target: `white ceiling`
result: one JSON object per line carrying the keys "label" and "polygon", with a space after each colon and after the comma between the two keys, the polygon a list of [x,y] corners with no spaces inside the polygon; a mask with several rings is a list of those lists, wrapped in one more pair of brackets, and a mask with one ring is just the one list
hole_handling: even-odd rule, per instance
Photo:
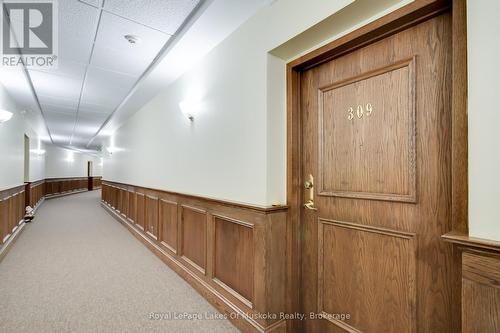
{"label": "white ceiling", "polygon": [[[176,78],[196,59],[207,53],[263,5],[269,4],[270,0],[58,0],[59,20],[59,47],[58,68],[51,70],[31,69],[17,72],[1,70],[0,80],[19,104],[27,110],[26,117],[33,118],[37,128],[46,132],[47,139],[57,145],[82,149],[99,149],[101,142],[99,134],[117,126],[142,106],[170,81]],[[141,42],[133,46],[123,37],[128,34],[140,36]],[[181,55],[183,65],[173,61],[169,53],[175,54],[177,59],[183,50],[189,52],[189,59]]]}
{"label": "white ceiling", "polygon": [[[128,94],[141,76],[156,58],[168,40],[172,37],[201,0],[81,0],[58,1],[59,21],[59,47],[58,68],[51,70],[27,70],[53,143],[64,146],[86,147],[90,140],[98,131],[101,126]],[[140,43],[132,45],[123,37],[128,34],[140,36]]]}

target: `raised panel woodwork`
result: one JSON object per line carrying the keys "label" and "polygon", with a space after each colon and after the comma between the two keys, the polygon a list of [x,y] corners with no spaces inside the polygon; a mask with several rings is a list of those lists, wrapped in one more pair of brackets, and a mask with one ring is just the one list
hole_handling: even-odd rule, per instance
{"label": "raised panel woodwork", "polygon": [[415,59],[412,58],[355,76],[319,89],[319,195],[415,202],[416,193],[415,138]]}
{"label": "raised panel woodwork", "polygon": [[114,185],[111,189],[111,203],[113,208],[118,209],[117,204],[118,206],[117,199],[117,194],[118,188],[115,186]]}
{"label": "raised panel woodwork", "polygon": [[[415,263],[416,255],[414,235],[383,229],[371,228],[357,224],[319,219],[318,264],[318,312],[324,314],[325,318],[334,324],[348,331],[363,332],[413,332],[416,328],[416,308]],[[350,320],[341,320],[334,317],[339,314],[350,314]]]}
{"label": "raised panel woodwork", "polygon": [[245,331],[257,331],[261,332],[282,331],[287,323],[281,319],[265,318],[253,320],[245,317],[244,313],[276,313],[285,312],[285,255],[286,207],[266,208],[235,204],[222,201],[130,185],[103,181],[103,197],[107,196],[108,190],[113,187],[128,188],[129,214],[137,209],[139,216],[143,216],[146,226],[158,218],[158,240],[151,236],[148,229],[144,230],[136,227],[115,208],[102,202],[102,206],[173,269],[195,287],[205,297],[223,312],[230,313],[238,316],[237,325]]}
{"label": "raised panel woodwork", "polygon": [[135,223],[140,229],[145,230],[145,195],[142,193],[136,193],[136,219]]}
{"label": "raised panel woodwork", "polygon": [[8,233],[11,234],[17,224],[16,221],[16,215],[15,198],[15,194],[7,198],[9,208],[8,211]]}
{"label": "raised panel woodwork", "polygon": [[220,216],[214,216],[215,227],[214,248],[214,264],[213,273],[215,281],[242,301],[251,307],[253,299],[254,267],[252,263],[254,262],[254,242],[253,225],[248,223]]}
{"label": "raised panel woodwork", "polygon": [[45,195],[45,180],[44,180],[33,183],[31,183],[29,189],[30,193],[29,198],[29,205],[33,208],[37,206],[41,200]]}
{"label": "raised panel woodwork", "polygon": [[102,187],[102,177],[93,177],[92,181],[93,183],[93,189],[103,188]]}
{"label": "raised panel woodwork", "polygon": [[173,252],[177,254],[177,250],[178,214],[177,212],[178,208],[178,203],[170,201],[164,199],[160,199],[159,208],[159,240],[161,244]]}
{"label": "raised panel woodwork", "polygon": [[0,244],[3,244],[6,237],[8,233],[7,230],[8,230],[7,217],[7,208],[5,202],[5,200],[0,200]]}
{"label": "raised panel woodwork", "polygon": [[124,189],[122,189],[121,192],[121,211],[120,209],[121,214],[125,216],[125,217],[128,216],[128,201],[129,201],[128,197],[129,193],[128,190]]}
{"label": "raised panel woodwork", "polygon": [[[451,180],[453,139],[451,134],[452,112],[452,33],[450,12],[441,12],[387,35],[379,36],[363,45],[351,45],[321,62],[293,72],[290,102],[294,103],[292,132],[295,145],[293,177],[288,184],[294,188],[290,197],[297,237],[291,240],[291,249],[300,252],[300,257],[293,262],[300,267],[296,299],[305,313],[350,314],[350,319],[342,321],[331,316],[326,319],[301,321],[299,331],[312,332],[432,332],[449,333],[456,332],[453,304],[453,249],[439,239],[451,227],[452,187]],[[316,181],[311,192],[305,191],[303,181],[307,179],[312,174]],[[312,196],[317,211],[302,206],[308,199]]]}
{"label": "raised panel woodwork", "polygon": [[49,196],[52,195],[64,194],[70,192],[83,190],[88,188],[88,178],[84,177],[80,178],[62,178],[50,179],[46,180],[45,185],[46,192],[45,194]]}
{"label": "raised panel woodwork", "polygon": [[136,219],[136,193],[133,191],[129,191],[128,196],[128,220],[133,223],[135,223]]}
{"label": "raised panel woodwork", "polygon": [[123,201],[122,197],[123,193],[123,189],[121,188],[117,188],[117,209],[121,214],[123,211]]}
{"label": "raised panel woodwork", "polygon": [[500,332],[500,256],[497,255],[493,256],[489,254],[478,252],[472,253],[464,252],[462,255],[462,333],[468,333],[491,332]]}
{"label": "raised panel woodwork", "polygon": [[25,191],[21,191],[18,196],[17,199],[17,209],[16,224],[20,224],[22,221],[24,217],[25,209]]}
{"label": "raised panel woodwork", "polygon": [[159,207],[158,198],[148,195],[146,197],[146,227],[145,229],[148,235],[156,240],[158,237],[158,213]]}
{"label": "raised panel woodwork", "polygon": [[203,210],[186,206],[182,206],[182,222],[181,226],[182,238],[182,256],[194,267],[204,274],[206,268],[207,234],[207,219],[206,212]]}

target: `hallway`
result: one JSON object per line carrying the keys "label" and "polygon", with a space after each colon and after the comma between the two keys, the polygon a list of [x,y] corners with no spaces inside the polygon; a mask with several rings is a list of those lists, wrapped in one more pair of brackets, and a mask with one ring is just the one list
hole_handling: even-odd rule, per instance
{"label": "hallway", "polygon": [[150,314],[180,313],[213,314],[219,313],[193,289],[137,240],[121,225],[100,207],[100,191],[93,191],[47,200],[41,206],[33,223],[26,225],[25,229],[8,254],[0,264],[0,331],[5,332],[179,332],[228,332],[237,331],[227,320],[151,320]]}
{"label": "hallway", "polygon": [[167,332],[321,333],[326,332],[401,333],[500,333],[500,154],[498,96],[500,89],[499,36],[499,0],[5,0],[1,3],[0,64],[0,333]]}

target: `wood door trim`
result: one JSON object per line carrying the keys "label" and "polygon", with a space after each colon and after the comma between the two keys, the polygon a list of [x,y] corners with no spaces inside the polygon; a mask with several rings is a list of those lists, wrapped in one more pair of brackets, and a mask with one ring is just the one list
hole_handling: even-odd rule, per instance
{"label": "wood door trim", "polygon": [[[453,229],[467,231],[467,198],[468,194],[467,175],[467,98],[466,11],[465,13],[466,0],[450,1],[432,0],[417,0],[401,8],[287,64],[286,74],[287,84],[287,193],[289,213],[287,228],[287,261],[287,312],[292,313],[301,310],[300,282],[301,248],[299,231],[301,226],[300,218],[303,200],[302,196],[301,161],[301,137],[300,78],[303,71],[372,43],[443,13],[453,8],[452,22],[453,28],[452,58],[453,64],[452,105],[452,204]],[[291,331],[299,331],[301,326],[301,322],[291,322]]]}

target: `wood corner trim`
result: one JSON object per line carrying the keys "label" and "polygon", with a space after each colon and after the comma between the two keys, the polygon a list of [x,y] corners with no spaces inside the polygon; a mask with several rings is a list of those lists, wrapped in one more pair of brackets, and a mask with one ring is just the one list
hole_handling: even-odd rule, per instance
{"label": "wood corner trim", "polygon": [[442,239],[453,244],[467,247],[488,250],[498,252],[500,253],[500,241],[488,240],[474,237],[470,237],[468,234],[457,231],[451,231],[441,236]]}

